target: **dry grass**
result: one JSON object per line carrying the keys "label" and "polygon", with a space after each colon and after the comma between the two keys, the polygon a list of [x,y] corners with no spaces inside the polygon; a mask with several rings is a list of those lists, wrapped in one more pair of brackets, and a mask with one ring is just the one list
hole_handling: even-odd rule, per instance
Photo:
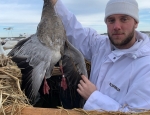
{"label": "dry grass", "polygon": [[20,86],[20,82],[21,74],[20,69],[10,60],[12,59],[7,58],[3,55],[0,55],[0,114],[7,115],[13,115],[23,108],[30,105],[27,98],[26,97],[22,91],[21,92]]}

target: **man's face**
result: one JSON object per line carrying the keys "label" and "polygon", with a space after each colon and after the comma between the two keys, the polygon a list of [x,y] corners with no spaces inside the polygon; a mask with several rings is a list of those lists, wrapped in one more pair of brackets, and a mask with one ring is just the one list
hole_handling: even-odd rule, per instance
{"label": "man's face", "polygon": [[113,45],[120,49],[125,49],[129,48],[134,44],[136,40],[135,35],[135,31],[134,33],[136,26],[137,28],[138,23],[131,17],[127,15],[117,14],[113,15],[112,15],[108,17],[107,17],[106,21],[108,34],[110,40]]}

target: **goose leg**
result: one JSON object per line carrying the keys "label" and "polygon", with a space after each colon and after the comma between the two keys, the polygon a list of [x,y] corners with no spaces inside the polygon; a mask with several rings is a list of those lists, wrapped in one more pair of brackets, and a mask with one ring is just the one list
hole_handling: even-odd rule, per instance
{"label": "goose leg", "polygon": [[65,76],[63,71],[62,60],[59,61],[60,70],[62,74],[61,86],[63,89],[64,90],[68,89],[67,88],[67,84]]}
{"label": "goose leg", "polygon": [[44,80],[43,91],[44,95],[46,94],[50,94],[49,93],[50,88],[47,82],[45,77],[44,76]]}

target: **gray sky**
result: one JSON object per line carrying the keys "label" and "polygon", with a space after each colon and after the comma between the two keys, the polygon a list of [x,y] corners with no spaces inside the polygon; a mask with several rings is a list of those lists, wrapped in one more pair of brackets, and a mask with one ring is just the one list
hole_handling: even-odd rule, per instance
{"label": "gray sky", "polygon": [[[40,21],[43,4],[43,0],[0,0],[0,37],[11,37],[19,36],[19,34],[23,34],[25,33],[28,35],[34,34],[36,31],[37,26]],[[62,0],[66,7],[77,16],[77,19],[86,27],[90,27],[96,29],[98,33],[105,33],[107,32],[105,23],[104,22],[104,11],[106,4],[108,0]],[[148,0],[136,0],[139,4],[140,13],[140,22],[137,30],[144,31],[150,31],[150,1]],[[8,27],[13,27],[12,31],[8,31],[3,28],[10,28]]]}

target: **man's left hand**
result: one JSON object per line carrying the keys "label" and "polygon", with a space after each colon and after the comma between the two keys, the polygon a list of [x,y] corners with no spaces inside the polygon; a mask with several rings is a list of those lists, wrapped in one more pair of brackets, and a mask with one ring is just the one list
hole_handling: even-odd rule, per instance
{"label": "man's left hand", "polygon": [[81,78],[82,76],[82,80],[80,80],[80,84],[79,82],[77,91],[86,101],[92,93],[97,90],[96,86],[91,82],[90,82],[86,76],[82,75]]}

